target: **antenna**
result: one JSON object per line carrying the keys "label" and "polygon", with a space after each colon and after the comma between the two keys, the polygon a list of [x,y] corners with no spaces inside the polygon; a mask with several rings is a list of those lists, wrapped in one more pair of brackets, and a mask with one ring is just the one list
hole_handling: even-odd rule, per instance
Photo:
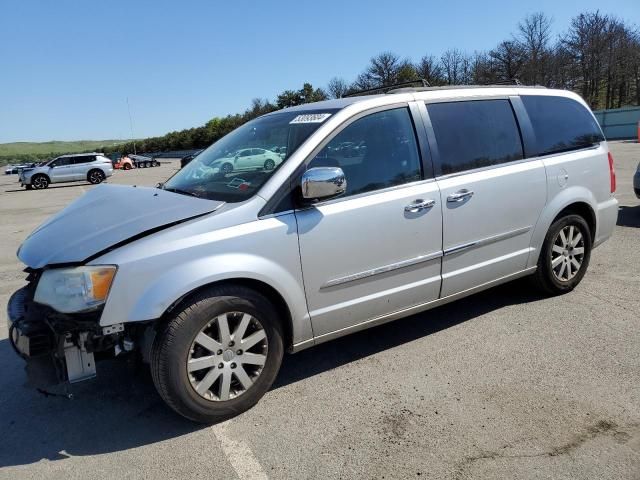
{"label": "antenna", "polygon": [[135,139],[133,131],[133,125],[128,96],[127,98],[126,96],[126,100],[128,112],[130,123],[131,141],[132,139],[134,150],[134,154],[137,154],[136,149]]}

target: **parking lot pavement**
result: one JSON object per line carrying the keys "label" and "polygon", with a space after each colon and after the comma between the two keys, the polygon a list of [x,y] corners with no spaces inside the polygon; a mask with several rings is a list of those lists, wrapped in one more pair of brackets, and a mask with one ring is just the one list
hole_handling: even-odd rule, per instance
{"label": "parking lot pavement", "polygon": [[[186,422],[167,409],[155,393],[147,368],[115,362],[98,365],[98,379],[77,386],[74,400],[46,397],[23,387],[22,361],[12,352],[7,340],[4,308],[0,317],[0,478],[255,478],[473,478],[640,479],[640,202],[633,194],[631,179],[640,158],[640,144],[618,142],[610,144],[616,163],[620,209],[618,224],[613,238],[593,252],[588,274],[573,293],[548,299],[531,290],[525,281],[504,285],[444,307],[346,337],[287,357],[274,387],[253,410],[223,424],[207,427]],[[25,236],[42,221],[93,186],[71,184],[40,191],[17,190],[14,177],[0,177],[0,302],[5,305],[10,293],[22,285],[24,275],[14,253]],[[114,174],[110,182],[153,186],[177,169],[175,164]]]}

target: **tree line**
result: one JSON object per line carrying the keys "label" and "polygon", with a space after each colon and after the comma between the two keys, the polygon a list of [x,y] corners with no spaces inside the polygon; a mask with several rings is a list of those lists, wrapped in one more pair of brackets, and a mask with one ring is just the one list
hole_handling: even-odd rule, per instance
{"label": "tree line", "polygon": [[[565,32],[554,36],[552,29],[552,19],[544,13],[534,13],[523,18],[510,36],[488,51],[465,52],[456,48],[449,49],[439,56],[427,54],[415,62],[388,51],[372,57],[364,70],[350,82],[341,77],[333,77],[324,88],[316,88],[305,82],[300,90],[285,90],[272,101],[265,99],[254,99],[250,107],[242,113],[213,118],[203,126],[169,133],[165,135],[135,141],[136,152],[154,152],[205,148],[240,125],[258,116],[283,108],[331,98],[338,98],[362,90],[382,87],[422,79],[432,86],[480,84],[520,83],[524,85],[538,85],[575,91],[581,95],[592,109],[617,108],[627,105],[640,105],[640,33],[637,27],[613,16],[598,11],[582,13],[573,18]],[[106,148],[105,153],[133,153],[134,141]]]}

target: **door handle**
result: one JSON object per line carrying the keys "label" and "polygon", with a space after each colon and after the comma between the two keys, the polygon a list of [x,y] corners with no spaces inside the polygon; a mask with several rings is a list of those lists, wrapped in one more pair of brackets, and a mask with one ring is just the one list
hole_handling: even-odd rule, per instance
{"label": "door handle", "polygon": [[447,196],[447,202],[452,203],[456,203],[461,202],[473,196],[474,192],[470,190],[464,189],[463,189],[451,194]]}
{"label": "door handle", "polygon": [[421,199],[417,199],[412,203],[404,207],[404,211],[408,213],[415,213],[425,209],[429,209],[435,205],[436,201],[431,199],[425,200]]}

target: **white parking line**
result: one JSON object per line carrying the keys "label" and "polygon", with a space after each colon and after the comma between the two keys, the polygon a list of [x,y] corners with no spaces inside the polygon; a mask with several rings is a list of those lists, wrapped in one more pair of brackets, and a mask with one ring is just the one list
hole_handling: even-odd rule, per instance
{"label": "white parking line", "polygon": [[228,434],[228,429],[229,421],[224,423],[216,425],[211,428],[215,436],[220,443],[223,451],[238,476],[242,480],[268,480],[268,477],[260,464],[245,441],[232,439]]}

